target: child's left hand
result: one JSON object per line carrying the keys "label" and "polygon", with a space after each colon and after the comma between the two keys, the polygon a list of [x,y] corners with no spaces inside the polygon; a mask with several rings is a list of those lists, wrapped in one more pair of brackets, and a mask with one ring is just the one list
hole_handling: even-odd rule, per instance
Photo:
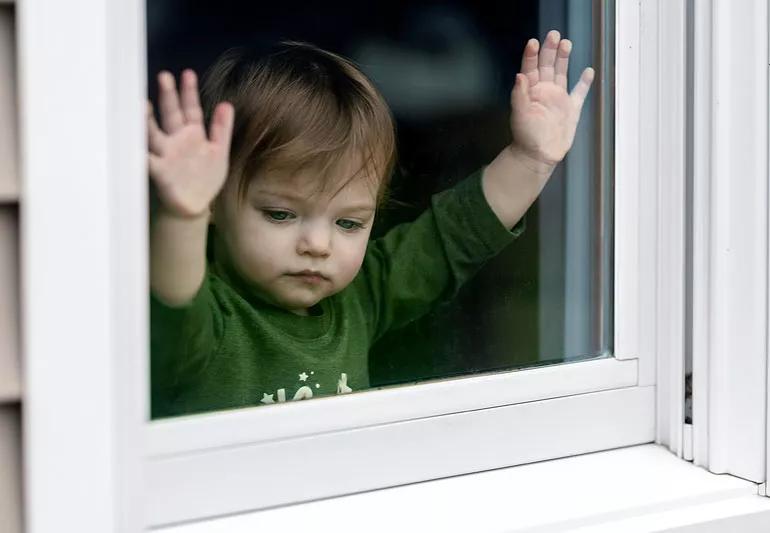
{"label": "child's left hand", "polygon": [[525,46],[521,69],[511,93],[511,111],[510,122],[513,141],[483,170],[482,187],[486,200],[503,225],[509,229],[513,227],[539,195],[557,165],[564,157],[572,145],[581,111],[595,73],[590,67],[585,69],[570,95],[567,91],[567,71],[572,42],[561,38],[558,31],[553,30],[548,33],[541,51],[538,40],[532,39]]}
{"label": "child's left hand", "polygon": [[511,114],[510,121],[513,140],[510,148],[515,154],[531,159],[534,164],[554,166],[562,160],[572,145],[582,107],[594,77],[594,70],[590,67],[585,69],[570,95],[567,91],[567,72],[572,43],[566,39],[561,39],[559,32],[554,29],[547,34],[541,50],[537,39],[531,39],[525,47],[522,60],[521,72],[516,75],[516,81],[511,93]]}

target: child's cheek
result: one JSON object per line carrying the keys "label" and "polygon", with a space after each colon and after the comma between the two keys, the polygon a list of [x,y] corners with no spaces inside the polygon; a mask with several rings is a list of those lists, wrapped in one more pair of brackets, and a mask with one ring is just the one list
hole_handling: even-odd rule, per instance
{"label": "child's cheek", "polygon": [[353,243],[347,243],[351,245],[346,248],[344,256],[341,259],[341,268],[345,273],[345,277],[351,282],[360,269],[365,255],[366,250],[367,238]]}
{"label": "child's cheek", "polygon": [[270,222],[262,221],[262,223],[256,223],[249,232],[242,235],[241,248],[247,251],[251,267],[259,271],[260,277],[268,276],[276,271],[284,270],[281,260],[286,258],[290,250],[290,239],[283,236],[274,228],[269,227]]}

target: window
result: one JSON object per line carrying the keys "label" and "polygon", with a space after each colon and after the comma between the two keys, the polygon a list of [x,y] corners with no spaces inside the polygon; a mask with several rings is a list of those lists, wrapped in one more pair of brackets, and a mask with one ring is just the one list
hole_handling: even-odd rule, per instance
{"label": "window", "polygon": [[[653,270],[640,275],[636,262],[644,259],[637,248],[640,238],[655,239],[655,224],[643,226],[638,219],[640,197],[654,198],[654,189],[643,189],[633,170],[639,156],[632,143],[637,134],[630,125],[612,136],[612,107],[596,105],[585,123],[592,141],[565,166],[586,183],[595,170],[603,179],[596,179],[589,198],[567,190],[550,193],[554,205],[573,203],[571,208],[556,208],[565,226],[572,227],[591,206],[602,206],[601,216],[581,222],[598,236],[602,231],[612,235],[610,199],[623,206],[615,231],[616,238],[594,240],[594,255],[583,256],[584,273],[574,279],[584,280],[589,271],[592,283],[611,272],[608,254],[614,249],[614,263],[621,266],[610,279],[581,287],[595,312],[581,327],[573,324],[584,349],[592,343],[597,352],[616,324],[611,343],[615,346],[614,357],[440,381],[265,408],[244,409],[159,420],[150,424],[150,513],[153,523],[161,524],[373,488],[643,442],[654,439],[654,369],[650,355],[636,344],[638,305],[659,305],[663,302],[641,299],[641,288],[654,281]],[[627,89],[628,98],[617,102],[618,114],[639,112],[634,97],[639,65],[637,57],[629,56],[616,82]],[[282,464],[290,457],[300,457],[315,468],[311,481],[299,473],[289,478],[268,475],[268,466]],[[221,470],[238,473],[217,495],[191,496],[191,487],[205,487],[212,481],[208,473]],[[564,11],[559,15],[587,25],[609,14],[587,3],[584,10]],[[640,14],[626,5],[617,18],[627,30],[617,38],[633,42]],[[594,59],[609,67],[612,55],[601,44],[612,41],[612,31],[595,32],[594,50],[606,50]],[[613,138],[624,156],[616,161],[619,175],[628,177],[610,187]],[[241,489],[256,475],[272,488],[258,495]],[[596,94],[607,94],[613,87],[611,78],[595,86]],[[336,475],[338,471],[368,473],[365,477]],[[554,300],[564,300],[564,287],[556,289]],[[512,443],[509,435],[520,433],[528,437]],[[577,428],[595,426],[596,432],[586,433]],[[611,30],[613,16],[600,26]],[[379,457],[382,462],[372,466],[368,457]],[[535,247],[529,257],[547,252]],[[542,16],[543,27],[556,23]],[[564,247],[565,240],[556,239],[555,247]],[[613,320],[599,318],[612,311]],[[403,460],[400,450],[407,450],[408,460]],[[557,337],[569,328],[559,326]],[[527,222],[537,230],[541,222]],[[301,496],[295,490],[299,483],[303,488]],[[656,218],[663,213],[645,213]]]}
{"label": "window", "polygon": [[[398,159],[391,186],[394,201],[379,209],[372,235],[375,240],[402,222],[411,222],[429,207],[432,195],[453,186],[491,160],[510,142],[510,91],[526,41],[533,36],[543,37],[548,29],[557,28],[574,43],[570,61],[570,90],[585,67],[592,64],[599,73],[584,109],[574,147],[513,233],[521,235],[464,282],[457,295],[418,319],[390,330],[372,346],[368,356],[368,386],[375,387],[489,373],[549,364],[612,357],[612,154],[613,4],[586,0],[579,2],[530,2],[499,6],[481,5],[473,2],[453,3],[412,2],[407,5],[379,2],[355,9],[345,2],[327,2],[321,14],[313,2],[259,6],[247,1],[231,1],[213,15],[209,6],[166,2],[148,4],[148,75],[150,95],[157,105],[157,73],[164,68],[178,74],[187,66],[203,74],[224,51],[237,46],[253,47],[262,57],[280,40],[306,41],[353,59],[381,90],[396,119]],[[320,378],[311,364],[297,366],[285,388],[255,389],[249,397],[226,400],[207,409],[259,405],[263,402],[290,400],[301,387],[317,397],[335,393],[336,381]],[[152,409],[161,416],[206,411],[198,402],[182,400],[186,393],[169,392],[166,406]],[[247,365],[237,375],[259,374],[270,369]],[[347,373],[349,387],[358,392],[357,376]]]}

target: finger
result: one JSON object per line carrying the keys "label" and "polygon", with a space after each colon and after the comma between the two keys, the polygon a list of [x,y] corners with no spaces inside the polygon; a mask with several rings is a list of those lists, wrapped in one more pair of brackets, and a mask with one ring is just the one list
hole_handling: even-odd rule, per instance
{"label": "finger", "polygon": [[221,146],[224,150],[229,151],[234,119],[234,110],[232,104],[225,102],[220,102],[215,109],[211,121],[209,135],[211,142]]}
{"label": "finger", "polygon": [[521,68],[521,73],[527,77],[530,85],[534,85],[539,81],[538,61],[539,41],[536,39],[530,39],[527,43],[523,52]]}
{"label": "finger", "polygon": [[166,136],[159,127],[155,119],[151,102],[148,101],[147,106],[148,141],[149,150],[154,153],[159,155],[162,154],[164,145],[166,140]]}
{"label": "finger", "polygon": [[516,75],[515,83],[511,95],[511,105],[514,109],[518,108],[519,109],[526,107],[529,102],[529,93],[530,83],[526,75],[520,73]]}
{"label": "finger", "polygon": [[177,93],[175,80],[173,75],[167,71],[163,71],[158,75],[159,91],[159,102],[161,123],[165,132],[171,134],[184,126],[184,117],[180,107],[179,98]]}
{"label": "finger", "polygon": [[594,78],[594,69],[588,67],[583,71],[579,80],[574,87],[570,96],[577,106],[581,108],[589,91],[591,85]]}
{"label": "finger", "polygon": [[197,77],[194,71],[187,69],[182,72],[181,81],[181,105],[186,123],[203,124],[203,113],[200,104],[199,98]]}
{"label": "finger", "polygon": [[548,33],[541,48],[539,58],[539,81],[554,81],[554,68],[556,57],[557,49],[560,39],[560,33],[555,30],[548,31]]}
{"label": "finger", "polygon": [[562,39],[558,46],[555,64],[554,79],[555,83],[566,90],[567,88],[567,78],[569,58],[572,48],[572,43],[567,39]]}

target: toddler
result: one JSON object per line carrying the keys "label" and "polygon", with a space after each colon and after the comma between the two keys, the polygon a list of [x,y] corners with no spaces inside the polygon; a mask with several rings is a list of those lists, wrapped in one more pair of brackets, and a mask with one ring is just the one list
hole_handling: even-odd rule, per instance
{"label": "toddler", "polygon": [[411,322],[454,295],[461,285],[520,233],[517,224],[571,146],[582,106],[593,78],[593,69],[586,69],[571,94],[567,92],[567,70],[571,43],[552,30],[541,46],[534,38],[527,43],[511,95],[511,142],[493,161],[454,187],[434,196],[428,209],[414,222],[397,226],[380,239],[368,241],[375,213],[385,198],[396,151],[393,119],[382,97],[369,80],[347,59],[305,43],[286,43],[262,58],[237,50],[223,55],[208,73],[199,97],[195,72],[183,71],[179,91],[170,72],[158,74],[160,126],[156,123],[152,106],[148,106],[149,172],[160,202],[151,224],[151,331],[152,417],[298,400],[365,389],[369,384],[367,362],[369,348],[383,333]]}

